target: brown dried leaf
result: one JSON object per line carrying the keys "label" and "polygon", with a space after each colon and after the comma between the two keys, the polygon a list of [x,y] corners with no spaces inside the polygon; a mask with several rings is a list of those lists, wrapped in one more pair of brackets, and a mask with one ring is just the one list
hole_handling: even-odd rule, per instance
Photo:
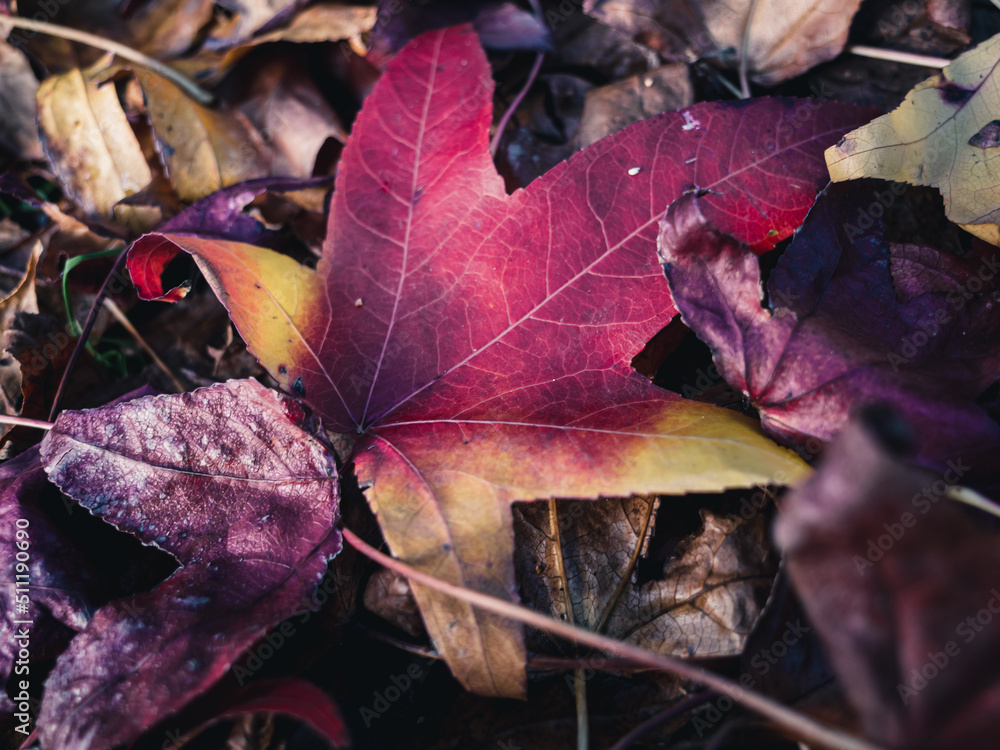
{"label": "brown dried leaf", "polygon": [[[178,68],[200,81],[213,82],[220,79],[241,59],[257,47],[268,43],[285,42],[296,43],[347,42],[350,48],[364,54],[363,35],[370,31],[376,20],[376,8],[348,6],[328,3],[319,3],[299,12],[284,26],[253,37],[244,39],[239,37],[243,23],[241,15],[236,16],[219,30],[208,47],[187,60],[178,61]],[[336,56],[341,57],[342,52],[338,51]]]}
{"label": "brown dried leaf", "polygon": [[172,83],[155,73],[136,67],[135,73],[146,99],[146,105],[159,152],[178,197],[183,201],[192,202],[229,185],[270,174],[272,153],[259,134],[243,115],[218,108],[210,109],[197,104]]}
{"label": "brown dried leaf", "polygon": [[86,213],[104,218],[115,218],[135,231],[145,231],[143,213],[131,207],[115,207],[118,202],[146,186],[153,176],[118,99],[115,87],[86,81],[80,69],[76,68],[66,73],[48,78],[40,85],[37,94],[39,127],[47,157],[66,194]]}
{"label": "brown dried leaf", "polygon": [[744,32],[750,22],[748,43],[745,50],[750,78],[763,85],[773,85],[802,73],[814,66],[838,56],[845,44],[852,19],[860,4],[860,0],[708,0],[701,2],[666,0],[589,0],[584,7],[598,19],[633,36],[669,57],[676,57],[690,47],[699,55],[719,56],[732,67],[737,67],[744,48]]}
{"label": "brown dried leaf", "polygon": [[143,3],[129,19],[127,31],[132,46],[157,59],[167,59],[179,56],[189,50],[195,42],[200,31],[212,20],[215,4],[213,0],[158,0],[152,2]]}
{"label": "brown dried leaf", "polygon": [[666,111],[680,109],[691,105],[694,101],[694,94],[686,63],[673,63],[644,74],[635,76],[604,86],[590,90],[587,94],[583,114],[576,137],[578,148],[585,148],[604,137],[620,130],[626,126]]}
{"label": "brown dried leaf", "polygon": [[367,609],[401,630],[414,637],[421,637],[426,633],[425,628],[407,579],[398,573],[382,567],[374,573],[368,581],[363,596],[363,603]]}
{"label": "brown dried leaf", "polygon": [[647,544],[656,502],[646,498],[559,503],[559,533],[569,592],[569,604],[563,590],[558,547],[554,542],[548,506],[544,503],[515,505],[515,529],[519,539],[516,561],[522,596],[533,608],[663,654],[705,657],[731,656],[739,654],[772,585],[774,566],[762,513],[747,521],[735,516],[723,517],[703,508],[701,532],[681,542],[660,579],[637,585],[634,566],[640,549]]}
{"label": "brown dried leaf", "polygon": [[43,246],[41,241],[36,241],[32,248],[24,274],[14,290],[7,294],[0,303],[0,331],[6,331],[10,326],[11,321],[14,315],[20,312],[33,313],[37,314],[39,311],[35,285],[38,262]]}
{"label": "brown dried leaf", "polygon": [[282,55],[259,59],[255,65],[241,68],[240,78],[245,84],[238,108],[267,140],[273,155],[271,174],[293,177],[308,177],[312,175],[317,155],[328,138],[333,138],[341,143],[347,142],[347,135],[336,114],[324,98],[313,79],[306,73],[308,64],[303,57],[296,55]]}

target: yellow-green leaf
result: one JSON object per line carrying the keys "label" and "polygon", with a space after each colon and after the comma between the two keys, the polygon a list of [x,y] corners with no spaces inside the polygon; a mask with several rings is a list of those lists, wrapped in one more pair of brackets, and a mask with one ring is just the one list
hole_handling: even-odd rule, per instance
{"label": "yellow-green leaf", "polygon": [[1000,245],[1000,131],[1000,76],[996,73],[1000,60],[1000,34],[957,58],[939,74],[916,86],[897,109],[850,133],[825,154],[831,177],[835,182],[863,178],[876,178],[936,187],[942,192],[948,217],[973,234],[995,245]]}

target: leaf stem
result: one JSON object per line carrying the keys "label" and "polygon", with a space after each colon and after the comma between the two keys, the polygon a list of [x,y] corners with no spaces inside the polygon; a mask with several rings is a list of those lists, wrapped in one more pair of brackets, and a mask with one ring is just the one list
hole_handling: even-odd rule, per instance
{"label": "leaf stem", "polygon": [[69,377],[79,357],[86,345],[104,299],[110,290],[112,282],[116,277],[128,253],[124,248],[119,254],[111,268],[94,301],[76,344],[61,378],[49,415],[49,420],[54,420],[59,408]]}
{"label": "leaf stem", "polygon": [[806,742],[830,750],[878,750],[877,746],[862,739],[825,727],[763,695],[744,688],[735,682],[676,658],[664,656],[554,619],[520,605],[449,583],[417,570],[374,549],[345,527],[342,531],[346,541],[364,555],[415,582],[480,608],[616,656],[628,659],[646,668],[665,671],[704,685],[759,713]]}
{"label": "leaf stem", "polygon": [[47,431],[53,428],[53,423],[46,421],[9,415],[0,415],[0,424],[7,424],[15,426],[21,426],[39,429]]}
{"label": "leaf stem", "polygon": [[502,137],[508,123],[535,80],[543,62],[545,57],[545,53],[537,53],[535,61],[527,79],[523,87],[514,100],[505,112],[498,125],[489,148],[491,155],[495,157],[498,151]]}
{"label": "leaf stem", "polygon": [[930,56],[902,51],[885,49],[863,45],[850,45],[844,48],[844,52],[868,58],[885,60],[905,64],[935,68],[943,68],[951,64],[951,60],[944,58]]}
{"label": "leaf stem", "polygon": [[184,393],[187,389],[177,376],[161,358],[138,331],[118,305],[111,298],[106,298],[103,302],[105,307],[117,321],[133,338],[152,360],[157,367],[165,374],[179,393]]}
{"label": "leaf stem", "polygon": [[159,61],[123,44],[86,32],[47,22],[15,16],[0,16],[0,28],[7,26],[38,32],[80,43],[110,52],[124,59],[141,65],[170,80],[178,86],[189,96],[205,106],[211,104],[214,96],[180,73]]}

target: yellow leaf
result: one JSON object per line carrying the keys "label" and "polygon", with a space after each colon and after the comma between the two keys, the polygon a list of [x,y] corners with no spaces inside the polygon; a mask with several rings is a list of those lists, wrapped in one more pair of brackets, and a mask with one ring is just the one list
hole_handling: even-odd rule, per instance
{"label": "yellow leaf", "polygon": [[181,200],[192,202],[225,187],[250,179],[269,175],[272,157],[270,150],[252,125],[239,113],[204,107],[196,103],[170,81],[148,70],[134,66],[136,77],[143,91],[157,146],[166,167],[171,183]]}
{"label": "yellow leaf", "polygon": [[1000,76],[996,73],[1000,60],[1000,34],[955,59],[939,74],[916,86],[897,109],[848,134],[839,144],[827,150],[825,155],[831,178],[837,182],[868,177],[936,187],[942,192],[948,217],[973,234],[995,245],[1000,245],[1000,149]]}
{"label": "yellow leaf", "polygon": [[47,156],[64,190],[85,212],[107,218],[116,217],[137,232],[149,229],[150,217],[129,206],[115,207],[118,202],[146,186],[152,180],[152,174],[119,101],[114,85],[101,86],[93,82],[87,82],[79,68],[48,78],[38,87],[37,98],[39,126]]}

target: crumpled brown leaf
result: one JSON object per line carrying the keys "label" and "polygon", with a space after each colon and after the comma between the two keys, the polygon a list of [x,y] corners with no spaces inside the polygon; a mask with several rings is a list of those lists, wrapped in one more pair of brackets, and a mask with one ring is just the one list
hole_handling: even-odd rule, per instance
{"label": "crumpled brown leaf", "polygon": [[895,748],[993,748],[1000,725],[1000,681],[996,669],[1000,653],[1000,540],[982,515],[976,516],[947,499],[948,490],[967,469],[959,458],[941,475],[926,474],[894,458],[908,443],[905,426],[882,409],[867,410],[862,421],[853,421],[828,450],[818,471],[787,498],[776,526],[775,539],[783,549],[791,578],[812,624],[823,641],[833,667],[871,738]]}
{"label": "crumpled brown leaf", "polygon": [[237,108],[266,139],[272,158],[270,173],[274,175],[308,177],[312,174],[317,155],[328,138],[344,143],[347,139],[347,134],[336,114],[324,98],[315,82],[308,74],[308,61],[304,55],[287,54],[262,57],[252,66],[241,67],[239,79],[241,89]]}
{"label": "crumpled brown leaf", "polygon": [[694,92],[686,63],[673,63],[644,74],[634,76],[588,91],[581,121],[576,136],[577,146],[582,149],[629,125],[662,112],[679,109],[689,106],[694,103]]}
{"label": "crumpled brown leaf", "polygon": [[220,108],[208,108],[196,103],[170,81],[150,71],[136,67],[135,74],[144,94],[149,117],[158,149],[176,193],[182,201],[192,202],[229,185],[270,174],[272,154],[260,134],[243,115]]}
{"label": "crumpled brown leaf", "polygon": [[82,71],[77,68],[66,73],[48,78],[38,88],[37,96],[39,128],[47,157],[66,194],[87,214],[108,219],[115,218],[137,231],[147,230],[148,213],[129,206],[115,207],[118,202],[146,186],[152,180],[152,173],[118,99],[115,87],[86,80]]}
{"label": "crumpled brown leaf", "polygon": [[774,85],[804,72],[813,66],[837,56],[845,44],[852,19],[860,4],[860,0],[707,0],[700,2],[669,0],[585,0],[584,9],[605,23],[623,31],[669,58],[676,59],[692,48],[696,55],[716,58],[734,68],[738,66],[744,47],[744,34],[749,21],[750,29],[745,52],[750,79],[763,85]]}
{"label": "crumpled brown leaf", "polygon": [[[768,541],[764,514],[756,514],[747,520],[735,515],[723,516],[702,508],[702,530],[681,542],[658,580],[636,584],[635,564],[651,533],[656,500],[634,498],[558,504],[562,564],[547,503],[519,504],[515,506],[515,531],[519,540],[515,557],[522,596],[534,608],[635,645],[670,655],[721,657],[739,654],[772,586],[775,562]],[[568,592],[564,591],[563,565]]]}

